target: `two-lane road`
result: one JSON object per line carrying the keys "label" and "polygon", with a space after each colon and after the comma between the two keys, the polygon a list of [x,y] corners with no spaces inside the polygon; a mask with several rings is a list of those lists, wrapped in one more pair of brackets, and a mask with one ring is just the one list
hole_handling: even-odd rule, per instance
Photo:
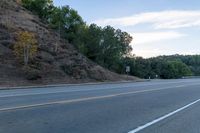
{"label": "two-lane road", "polygon": [[0,90],[0,133],[135,133],[139,132],[144,133],[200,133],[200,79],[183,79],[181,80],[160,80],[148,82],[128,83],[102,84],[67,86],[23,89],[9,90]]}

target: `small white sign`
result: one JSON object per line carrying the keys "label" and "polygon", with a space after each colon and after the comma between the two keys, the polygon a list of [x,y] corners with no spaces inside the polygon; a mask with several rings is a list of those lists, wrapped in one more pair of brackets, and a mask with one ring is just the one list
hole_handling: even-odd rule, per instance
{"label": "small white sign", "polygon": [[129,73],[130,71],[130,66],[126,66],[126,73]]}

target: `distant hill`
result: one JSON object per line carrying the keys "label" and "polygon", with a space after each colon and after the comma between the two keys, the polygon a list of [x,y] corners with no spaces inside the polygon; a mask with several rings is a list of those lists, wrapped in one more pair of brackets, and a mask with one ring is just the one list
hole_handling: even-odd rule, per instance
{"label": "distant hill", "polygon": [[[50,29],[46,24],[42,23],[38,17],[34,15],[29,11],[24,8],[20,5],[14,0],[1,0],[0,3],[0,76],[0,85],[21,85],[59,83],[75,83],[82,82],[105,81],[132,80],[138,79],[134,77],[129,77],[117,74],[109,71],[96,64],[81,54],[75,49],[73,45],[62,39],[60,40],[56,32]],[[22,64],[20,64],[13,53],[13,46],[15,45],[16,37],[16,31],[27,31],[34,32],[37,38],[39,45],[39,50],[37,55],[31,63],[29,71],[25,71]],[[55,52],[56,42],[59,49]]]}

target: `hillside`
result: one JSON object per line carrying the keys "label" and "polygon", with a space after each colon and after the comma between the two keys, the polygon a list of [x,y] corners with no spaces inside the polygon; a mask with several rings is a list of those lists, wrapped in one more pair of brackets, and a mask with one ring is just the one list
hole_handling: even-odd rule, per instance
{"label": "hillside", "polygon": [[[13,0],[1,0],[0,3],[0,76],[0,85],[21,85],[57,83],[73,83],[84,82],[103,81],[107,81],[128,80],[133,80],[136,78],[132,77],[122,76],[115,73],[109,71],[96,64],[88,59],[77,51],[72,44],[70,44],[65,40],[59,39],[58,34],[49,28],[48,26],[41,22],[39,18],[28,11],[20,5]],[[39,44],[39,50],[36,56],[31,63],[29,71],[23,69],[23,65],[18,61],[13,53],[13,45],[15,45],[16,35],[17,31],[27,31],[35,33],[37,36],[37,40]],[[55,47],[57,47],[57,51],[55,53]]]}

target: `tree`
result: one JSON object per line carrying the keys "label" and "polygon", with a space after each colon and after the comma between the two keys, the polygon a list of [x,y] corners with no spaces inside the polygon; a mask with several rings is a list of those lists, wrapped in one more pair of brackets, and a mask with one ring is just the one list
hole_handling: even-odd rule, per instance
{"label": "tree", "polygon": [[[121,64],[123,57],[128,56],[133,48],[130,45],[132,38],[129,34],[118,29],[117,30],[110,26],[107,26],[103,28],[94,24],[89,25],[91,26],[83,26],[83,28],[79,28],[80,30],[79,34],[75,42],[80,51],[90,59],[99,64],[109,69],[117,72],[121,71]],[[77,42],[78,39],[81,42]]]}
{"label": "tree", "polygon": [[38,15],[40,18],[46,21],[48,19],[49,13],[50,15],[54,7],[53,4],[53,0],[21,0],[22,5],[27,9]]}
{"label": "tree", "polygon": [[34,34],[30,32],[26,31],[21,31],[17,33],[17,37],[16,44],[14,46],[14,51],[16,55],[18,58],[23,60],[25,66],[27,66],[29,62],[29,59],[33,58],[36,54],[38,49],[37,41]]}
{"label": "tree", "polygon": [[[118,29],[117,30],[110,26],[105,26],[107,27],[102,28],[101,35],[98,45],[100,45],[99,47],[100,53],[97,57],[98,62],[103,66],[111,70],[115,70],[118,69],[119,66],[118,66],[120,62],[123,57],[128,55],[132,49],[132,48],[130,45],[132,38],[129,34]],[[126,39],[127,38],[129,39]]]}
{"label": "tree", "polygon": [[82,18],[78,13],[78,12],[68,6],[64,6],[62,7],[54,7],[52,12],[49,17],[47,21],[49,22],[50,26],[54,29],[59,30],[61,37],[65,38],[66,39],[71,43],[77,42],[78,38],[79,40],[81,30],[83,30],[82,27],[84,27],[86,25]]}
{"label": "tree", "polygon": [[97,24],[91,24],[90,26],[85,28],[84,38],[81,40],[85,40],[84,42],[84,46],[86,49],[84,54],[90,59],[96,62],[98,62],[97,59],[100,55],[101,53],[101,49],[100,47],[103,40],[102,37],[102,29],[101,27],[96,25]]}
{"label": "tree", "polygon": [[17,3],[21,4],[21,0],[16,0]]}

